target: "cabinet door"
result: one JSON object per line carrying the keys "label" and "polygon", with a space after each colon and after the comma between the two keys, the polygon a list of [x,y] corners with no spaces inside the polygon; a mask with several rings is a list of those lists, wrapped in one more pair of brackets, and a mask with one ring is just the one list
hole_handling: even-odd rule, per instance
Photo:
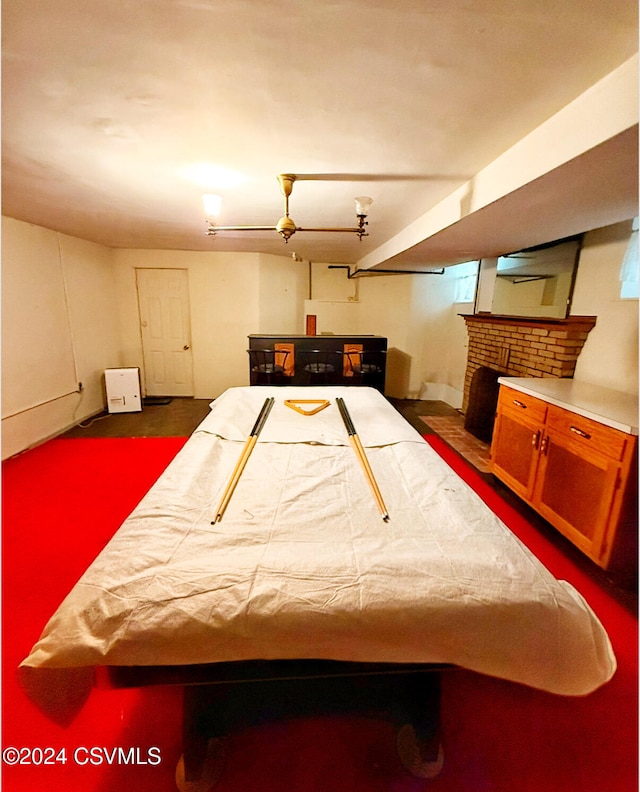
{"label": "cabinet door", "polygon": [[529,420],[528,416],[499,408],[494,429],[491,451],[491,469],[494,474],[518,494],[528,500],[532,495],[539,455],[538,451],[542,433],[540,425],[536,420]]}
{"label": "cabinet door", "polygon": [[594,450],[586,450],[578,441],[550,429],[542,440],[541,459],[532,504],[538,512],[592,559],[598,562],[604,550],[607,528],[619,479],[620,465],[612,458]]}

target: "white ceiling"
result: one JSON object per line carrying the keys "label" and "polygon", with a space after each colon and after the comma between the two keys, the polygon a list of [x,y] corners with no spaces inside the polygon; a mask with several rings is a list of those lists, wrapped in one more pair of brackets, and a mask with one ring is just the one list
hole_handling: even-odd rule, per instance
{"label": "white ceiling", "polygon": [[[326,262],[410,268],[507,252],[633,216],[637,211],[637,127],[598,147],[438,231],[385,252],[385,244],[473,179],[500,155],[634,55],[638,48],[637,0],[185,0],[4,0],[2,7],[2,73],[3,213],[13,217],[112,247],[264,252]],[[284,210],[277,174],[296,173],[289,213],[299,226],[354,226],[354,196],[373,197],[368,236],[298,232],[286,246],[275,231],[206,236],[200,194],[212,190],[224,196],[220,224],[275,225]],[[219,186],[210,174],[213,165],[231,171],[239,178],[236,186]]]}

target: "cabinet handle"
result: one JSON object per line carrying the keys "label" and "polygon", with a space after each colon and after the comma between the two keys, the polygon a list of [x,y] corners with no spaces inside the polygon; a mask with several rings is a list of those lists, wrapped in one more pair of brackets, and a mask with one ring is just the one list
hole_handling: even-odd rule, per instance
{"label": "cabinet handle", "polygon": [[548,451],[549,442],[549,438],[548,435],[545,435],[542,441],[540,449],[542,454],[546,456]]}
{"label": "cabinet handle", "polygon": [[539,447],[541,433],[539,429],[537,432],[532,435],[532,445],[536,451]]}
{"label": "cabinet handle", "polygon": [[592,435],[574,426],[570,426],[570,431],[586,439],[590,439]]}
{"label": "cabinet handle", "polygon": [[516,399],[514,399],[513,402],[514,405],[523,409],[527,409],[527,405],[520,401]]}

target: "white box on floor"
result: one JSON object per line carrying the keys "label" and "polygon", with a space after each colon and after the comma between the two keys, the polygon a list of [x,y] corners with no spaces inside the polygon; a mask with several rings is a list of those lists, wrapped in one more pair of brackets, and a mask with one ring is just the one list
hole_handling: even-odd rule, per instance
{"label": "white box on floor", "polygon": [[140,381],[140,369],[136,367],[105,369],[105,383],[107,402],[108,413],[134,412],[142,411],[142,405]]}

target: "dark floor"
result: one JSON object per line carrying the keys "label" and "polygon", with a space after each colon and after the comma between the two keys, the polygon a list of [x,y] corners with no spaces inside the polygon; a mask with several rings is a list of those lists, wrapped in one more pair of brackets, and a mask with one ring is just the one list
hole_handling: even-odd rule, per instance
{"label": "dark floor", "polygon": [[[84,422],[66,433],[65,437],[123,437],[132,436],[147,437],[170,436],[189,436],[208,413],[211,399],[175,398],[144,401],[142,412],[133,413],[105,413]],[[390,402],[420,434],[437,433],[481,473],[488,473],[489,445],[480,441],[464,430],[464,419],[459,411],[441,401],[406,400],[389,398]],[[433,425],[426,424],[423,417],[434,417]]]}
{"label": "dark floor", "polygon": [[[66,433],[64,437],[130,437],[189,436],[209,412],[211,399],[199,399],[175,397],[165,404],[144,404],[142,412],[130,413],[104,413],[83,422]],[[442,401],[427,401],[388,399],[393,405],[422,435],[433,431],[418,417],[422,415],[447,416],[458,416],[459,412]]]}
{"label": "dark floor", "polygon": [[176,397],[163,404],[144,404],[142,412],[128,413],[103,413],[91,419],[86,420],[64,434],[66,438],[89,437],[159,437],[168,436],[185,437],[190,435],[209,412],[212,399],[180,398]]}
{"label": "dark floor", "polygon": [[[389,398],[390,402],[418,432],[424,435],[433,433],[437,434],[473,466],[478,474],[545,536],[570,557],[572,561],[612,593],[623,604],[635,610],[637,606],[636,587],[633,583],[622,588],[608,579],[603,572],[567,540],[489,472],[487,467],[477,463],[477,440],[464,430],[462,417],[458,411],[442,401],[402,400]],[[209,413],[211,400],[175,397],[162,404],[145,404],[141,412],[127,413],[101,414],[78,425],[64,434],[65,438],[92,437],[161,437],[165,436],[188,437]],[[436,431],[422,420],[420,416],[444,418],[449,417],[457,426],[456,437],[449,433]],[[484,457],[488,460],[489,446],[485,445],[486,451]]]}

